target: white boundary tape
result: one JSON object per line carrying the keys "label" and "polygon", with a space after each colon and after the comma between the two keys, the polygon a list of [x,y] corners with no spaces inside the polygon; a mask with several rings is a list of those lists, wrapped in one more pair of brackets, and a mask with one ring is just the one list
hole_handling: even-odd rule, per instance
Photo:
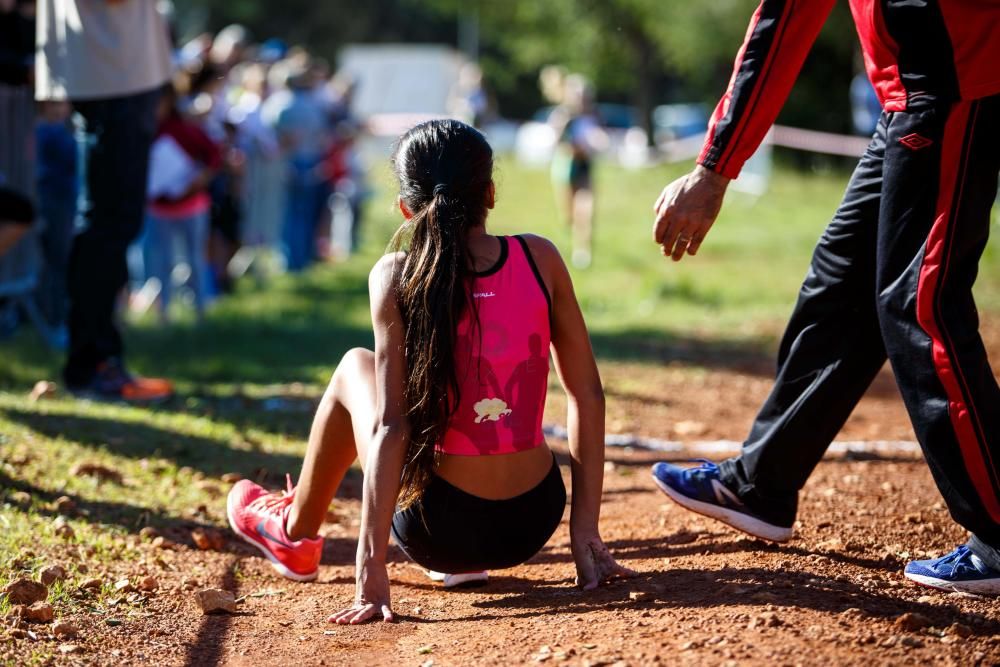
{"label": "white boundary tape", "polygon": [[[838,134],[779,125],[774,125],[763,142],[771,145],[801,150],[856,158],[862,156],[871,140],[870,137]],[[671,163],[693,159],[699,156],[706,134],[697,135],[663,143],[660,147],[666,162]]]}
{"label": "white boundary tape", "polygon": [[[630,434],[608,434],[605,439],[605,445],[609,447],[628,448],[668,453],[684,452],[710,455],[725,455],[738,452],[742,446],[742,442],[727,440],[703,441],[679,441],[653,438]],[[921,451],[919,445],[913,441],[834,441],[826,452],[835,454],[856,453],[908,454],[917,456]],[[550,424],[544,426],[543,430],[546,436],[560,440],[568,440],[568,432],[563,425]]]}

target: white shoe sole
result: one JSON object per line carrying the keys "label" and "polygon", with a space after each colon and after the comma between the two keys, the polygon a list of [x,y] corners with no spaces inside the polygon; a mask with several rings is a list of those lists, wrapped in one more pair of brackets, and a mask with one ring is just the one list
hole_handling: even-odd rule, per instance
{"label": "white shoe sole", "polygon": [[227,519],[232,530],[238,536],[245,542],[258,550],[267,558],[274,569],[285,578],[298,582],[310,582],[315,580],[318,576],[318,569],[314,572],[303,575],[298,574],[292,571],[285,566],[269,551],[258,543],[239,528],[232,518],[232,512],[229,500],[227,496]]}
{"label": "white shoe sole", "polygon": [[757,538],[780,543],[789,541],[793,534],[793,529],[776,526],[751,517],[743,513],[727,509],[717,505],[692,499],[674,490],[662,482],[654,475],[653,480],[661,491],[676,503],[691,511],[722,522],[731,527]]}
{"label": "white shoe sole", "polygon": [[466,587],[470,587],[484,585],[488,582],[488,571],[479,572],[451,574],[427,570],[426,575],[433,581],[442,582],[445,588]]}
{"label": "white shoe sole", "polygon": [[944,591],[966,593],[978,595],[1000,595],[1000,578],[989,579],[976,581],[955,582],[928,576],[904,572],[904,576],[917,584]]}

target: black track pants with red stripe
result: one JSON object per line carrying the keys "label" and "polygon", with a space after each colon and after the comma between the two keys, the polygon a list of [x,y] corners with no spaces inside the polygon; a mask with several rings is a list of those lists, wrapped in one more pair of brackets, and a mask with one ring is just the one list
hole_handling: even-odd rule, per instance
{"label": "black track pants with red stripe", "polygon": [[906,112],[884,114],[871,144],[856,169],[838,211],[819,242],[780,348],[776,383],[756,419],[740,456],[720,464],[723,479],[750,503],[784,525],[791,525],[797,508],[797,494],[888,357],[927,462],[953,517],[973,534],[969,546],[989,564],[1000,570],[1000,392],[978,331],[979,319],[971,291],[986,242],[1000,165],[1000,95],[970,102],[945,103],[928,100]]}

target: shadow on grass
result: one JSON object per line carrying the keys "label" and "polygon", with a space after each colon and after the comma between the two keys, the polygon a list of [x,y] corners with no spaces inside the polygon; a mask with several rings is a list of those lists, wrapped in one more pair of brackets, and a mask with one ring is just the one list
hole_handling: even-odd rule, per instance
{"label": "shadow on grass", "polygon": [[[23,492],[31,494],[36,500],[45,504],[36,506],[31,510],[43,516],[54,518],[61,514],[50,506],[57,497],[65,496],[71,499],[76,509],[69,513],[75,518],[82,519],[92,524],[117,525],[132,533],[137,533],[145,526],[155,526],[165,537],[178,544],[185,544],[191,548],[195,548],[189,533],[196,528],[209,529],[217,528],[214,524],[194,519],[187,519],[161,512],[151,508],[133,505],[129,503],[99,500],[90,500],[62,491],[56,492],[42,489],[23,480],[12,478],[0,470],[0,486],[6,493]],[[225,551],[231,551],[230,544],[227,543]]]}
{"label": "shadow on grass", "polygon": [[[144,323],[126,326],[126,361],[136,372],[165,376],[186,387],[210,383],[249,383],[266,384],[315,381],[317,375],[332,369],[346,350],[355,346],[372,346],[373,336],[369,326],[353,324],[367,319],[368,306],[366,271],[356,267],[321,268],[296,277],[283,276],[261,293],[248,289],[220,302],[202,324],[180,323],[162,327]],[[31,329],[25,328],[13,339],[0,342],[0,389],[27,389],[40,379],[58,379],[65,355],[45,348]]]}
{"label": "shadow on grass", "polygon": [[160,457],[172,460],[179,466],[188,466],[209,475],[216,476],[229,472],[237,472],[245,477],[257,479],[280,480],[285,473],[298,471],[302,459],[297,455],[262,451],[251,443],[252,449],[233,449],[227,440],[182,433],[139,421],[121,421],[77,414],[37,413],[25,410],[8,408],[3,410],[4,416],[50,439],[66,438],[83,445],[97,449],[105,449],[114,454],[134,459]]}

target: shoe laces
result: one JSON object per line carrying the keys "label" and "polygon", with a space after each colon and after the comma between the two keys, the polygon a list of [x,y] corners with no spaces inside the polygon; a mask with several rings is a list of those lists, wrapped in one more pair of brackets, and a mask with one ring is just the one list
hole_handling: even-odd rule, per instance
{"label": "shoe laces", "polygon": [[287,487],[285,491],[268,493],[257,498],[248,505],[249,509],[263,513],[280,515],[294,500],[295,494],[295,488],[292,483],[290,474],[286,474],[286,483]]}
{"label": "shoe laces", "polygon": [[695,463],[699,465],[689,469],[688,472],[702,472],[713,473],[718,469],[718,465],[714,462],[708,459],[700,458],[695,458],[693,459],[687,459],[682,462],[689,463]]}
{"label": "shoe laces", "polygon": [[967,545],[958,545],[954,551],[942,557],[937,564],[940,568],[942,566],[949,567],[951,574],[959,574],[967,570],[978,571],[972,558],[973,554]]}

